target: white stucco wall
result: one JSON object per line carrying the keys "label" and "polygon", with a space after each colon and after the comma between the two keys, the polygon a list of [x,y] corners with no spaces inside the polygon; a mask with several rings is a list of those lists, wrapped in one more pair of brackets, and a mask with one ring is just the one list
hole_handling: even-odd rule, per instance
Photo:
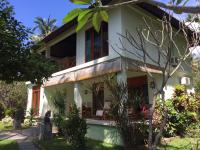
{"label": "white stucco wall", "polygon": [[[133,59],[138,59],[133,55],[124,53],[124,51],[120,50],[121,45],[119,40],[120,36],[117,34],[125,34],[126,29],[131,33],[136,33],[136,28],[144,26],[143,17],[155,17],[146,12],[142,12],[138,9],[128,7],[130,6],[125,6],[120,8],[120,7],[113,9],[109,11],[108,33],[109,51],[109,56],[104,57],[90,62],[85,63],[85,30],[91,27],[90,23],[84,28],[77,33],[76,50],[76,67],[66,70],[58,72],[60,73],[55,73],[54,76],[72,71],[90,66],[95,64],[104,62],[106,60],[112,59],[120,56],[116,52],[117,50],[120,54]],[[44,116],[45,112],[51,108],[48,103],[48,101],[52,95],[55,91],[61,89],[66,88],[67,97],[68,97],[66,105],[68,105],[70,100],[71,102],[78,97],[83,103],[88,102],[92,102],[92,94],[93,93],[89,92],[85,95],[85,90],[89,90],[82,84],[74,86],[74,82],[61,85],[44,88],[41,88],[40,99],[40,108],[39,112],[41,116]],[[180,83],[179,80],[181,76],[186,76],[191,73],[191,67],[184,64],[181,69],[179,73],[174,75],[172,79],[169,80],[165,88],[166,96],[166,100],[172,96],[175,85]],[[60,41],[75,32],[74,29],[68,33],[64,33],[48,44],[50,46]],[[32,87],[31,84],[28,88],[28,97],[27,110],[31,108],[32,98]],[[150,55],[156,58],[157,56],[153,47],[148,45],[147,46],[151,54]],[[179,46],[184,46],[184,39],[180,36],[176,40]],[[154,74],[157,84],[160,85],[161,83],[161,75],[157,74]],[[104,94],[105,100],[110,98],[109,92],[105,88]],[[149,91],[150,103],[153,96],[152,89],[148,86]],[[91,80],[86,80],[80,83],[86,84],[88,83],[91,85],[92,81],[96,80],[96,78]],[[125,46],[129,49],[133,50],[127,42],[123,41]],[[131,76],[136,76],[139,74],[134,72]],[[154,20],[155,26],[158,26]],[[150,80],[148,80],[149,84],[150,84]],[[153,64],[151,61],[148,62]],[[130,75],[128,73],[128,78]],[[192,86],[189,88],[192,89]],[[74,94],[76,95],[74,98]],[[75,91],[74,89],[75,86]]]}
{"label": "white stucco wall", "polygon": [[26,112],[26,116],[30,115],[29,114],[29,112],[32,107],[32,87],[33,85],[29,83],[28,85],[27,83],[27,96],[28,94],[27,103]]}

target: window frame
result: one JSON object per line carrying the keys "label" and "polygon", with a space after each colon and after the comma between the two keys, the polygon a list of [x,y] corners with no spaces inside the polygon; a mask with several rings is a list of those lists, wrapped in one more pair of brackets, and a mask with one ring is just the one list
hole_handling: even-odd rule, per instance
{"label": "window frame", "polygon": [[[109,55],[109,49],[108,42],[105,47],[104,45],[104,41],[103,37],[104,35],[103,33],[106,28],[107,34],[107,41],[108,39],[108,23],[105,23],[105,22],[101,24],[101,29],[99,33],[101,37],[100,36],[101,40],[101,48],[100,57],[96,58],[95,59],[94,53],[95,55],[95,32],[96,32],[94,28],[92,27],[86,30],[85,33],[85,62],[87,62],[95,60]],[[90,36],[91,40],[90,38],[90,49],[91,47],[90,54],[90,59],[87,60],[87,37],[89,31]],[[106,47],[106,50],[105,51],[107,51],[105,55],[104,52],[104,48]]]}

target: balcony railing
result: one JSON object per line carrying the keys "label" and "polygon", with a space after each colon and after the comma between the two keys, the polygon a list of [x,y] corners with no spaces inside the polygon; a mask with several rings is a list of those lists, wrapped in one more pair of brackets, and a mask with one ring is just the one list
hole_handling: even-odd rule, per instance
{"label": "balcony railing", "polygon": [[71,68],[72,67],[76,66],[76,57],[70,57],[58,58],[60,59],[53,57],[55,58],[51,58],[56,61],[58,65],[58,69],[59,71]]}

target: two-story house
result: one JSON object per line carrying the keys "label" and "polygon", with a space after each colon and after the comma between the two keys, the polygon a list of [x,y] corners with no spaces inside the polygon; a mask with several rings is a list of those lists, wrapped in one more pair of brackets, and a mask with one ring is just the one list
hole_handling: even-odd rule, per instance
{"label": "two-story house", "polygon": [[[108,23],[102,23],[101,30],[98,34],[89,22],[79,33],[75,31],[76,21],[73,21],[62,26],[42,40],[45,44],[45,46],[39,49],[38,52],[57,61],[59,65],[59,71],[54,73],[43,85],[34,85],[28,82],[27,81],[28,91],[28,99],[27,110],[34,108],[38,109],[38,115],[42,117],[49,110],[51,110],[51,106],[49,105],[49,101],[56,91],[61,90],[66,90],[66,113],[69,112],[69,108],[71,103],[75,102],[79,108],[83,117],[87,118],[88,128],[87,136],[94,139],[109,142],[120,143],[120,139],[118,136],[114,137],[115,128],[110,125],[110,121],[102,120],[96,120],[97,110],[103,110],[105,106],[109,104],[110,94],[108,89],[102,81],[102,77],[108,74],[114,74],[114,80],[127,82],[130,87],[143,93],[145,103],[151,104],[152,96],[151,80],[149,79],[147,74],[142,67],[133,65],[136,58],[130,54],[126,54],[119,48],[117,54],[113,46],[119,43],[119,34],[124,34],[126,30],[135,33],[137,27],[144,23],[142,17],[151,18],[162,18],[165,12],[157,7],[148,4],[142,3],[141,4],[124,6],[114,8],[109,11],[109,19]],[[182,77],[191,77],[191,68],[184,66],[185,68],[177,72],[168,82],[165,88],[166,95],[166,99],[171,97],[173,93],[173,86],[180,83]],[[155,64],[150,64],[148,65],[150,72],[157,78],[156,82],[160,83],[161,77],[160,71]],[[173,18],[173,25],[176,30],[179,26],[179,21]],[[100,87],[98,92],[94,92],[88,89],[88,84],[96,90],[96,86]],[[123,65],[125,57],[129,65],[128,65],[124,71]],[[181,35],[177,41],[180,45],[184,45]],[[192,89],[192,85],[188,83],[188,88]],[[149,50],[152,51],[152,56],[154,50],[150,48]]]}

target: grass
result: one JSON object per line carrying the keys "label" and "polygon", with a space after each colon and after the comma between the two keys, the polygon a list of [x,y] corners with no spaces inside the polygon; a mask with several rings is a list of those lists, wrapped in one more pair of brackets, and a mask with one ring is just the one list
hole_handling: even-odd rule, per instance
{"label": "grass", "polygon": [[[56,150],[54,149],[59,150],[73,150],[73,147],[62,138],[54,138],[54,139],[47,141],[37,141],[36,144],[43,150]],[[123,148],[119,146],[116,146],[109,144],[97,141],[88,139],[87,142],[87,150],[123,150]]]}
{"label": "grass", "polygon": [[17,142],[12,140],[0,140],[0,150],[19,150],[19,148]]}
{"label": "grass", "polygon": [[[196,149],[194,150],[200,149],[200,138],[196,139],[192,138],[175,138],[170,142],[166,144],[160,145],[158,148],[158,150],[187,150]],[[62,138],[54,138],[54,139],[47,141],[39,141],[35,142],[41,149],[42,150],[64,150],[73,150],[73,147]],[[123,147],[117,146],[93,140],[89,139],[87,141],[87,150],[123,150]],[[144,150],[147,148],[142,147],[141,148],[137,148],[137,150]],[[198,144],[199,147],[197,147],[197,142]]]}
{"label": "grass", "polygon": [[159,146],[159,150],[165,150],[163,149],[172,150],[189,150],[193,149],[198,150],[200,149],[200,138],[176,138],[174,139],[168,143],[166,144],[161,145]]}

